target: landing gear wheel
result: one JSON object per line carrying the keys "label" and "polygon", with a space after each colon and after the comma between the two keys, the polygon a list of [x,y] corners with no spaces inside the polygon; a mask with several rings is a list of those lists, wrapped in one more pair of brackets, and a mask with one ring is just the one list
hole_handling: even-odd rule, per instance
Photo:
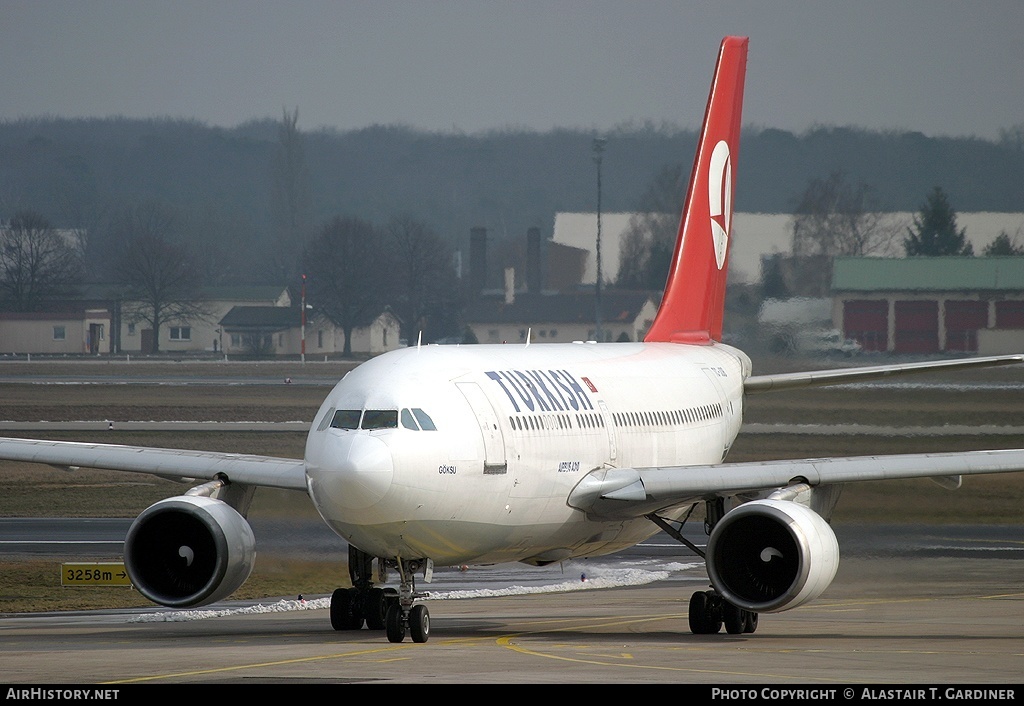
{"label": "landing gear wheel", "polygon": [[385,618],[385,628],[388,641],[394,643],[399,643],[403,642],[406,632],[406,626],[401,606],[396,601],[388,606]]}
{"label": "landing gear wheel", "polygon": [[333,592],[330,605],[330,613],[331,623],[334,630],[357,630],[361,628],[363,623],[363,617],[356,614],[354,602],[354,590],[338,588]]}
{"label": "landing gear wheel", "polygon": [[425,605],[416,605],[410,610],[408,620],[410,634],[413,642],[418,643],[425,643],[429,637],[429,623],[430,621],[428,609]]}
{"label": "landing gear wheel", "polygon": [[756,631],[758,624],[758,613],[751,611],[746,611],[744,626],[744,633],[753,633]]}
{"label": "landing gear wheel", "polygon": [[385,629],[386,614],[388,606],[387,594],[385,589],[376,587],[368,590],[365,597],[364,604],[367,628],[373,630],[381,630]]}
{"label": "landing gear wheel", "polygon": [[723,602],[722,607],[722,616],[725,628],[728,634],[741,634],[745,631],[747,616],[748,612],[728,602]]}
{"label": "landing gear wheel", "polygon": [[720,611],[714,594],[709,591],[699,591],[692,595],[689,603],[688,620],[692,634],[714,634],[720,631],[722,623]]}

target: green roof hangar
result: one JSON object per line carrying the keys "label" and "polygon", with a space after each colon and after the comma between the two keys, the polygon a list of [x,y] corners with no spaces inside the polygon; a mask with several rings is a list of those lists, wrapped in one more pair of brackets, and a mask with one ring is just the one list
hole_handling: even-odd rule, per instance
{"label": "green roof hangar", "polygon": [[975,352],[985,355],[1024,352],[1024,257],[922,257],[904,258],[838,257],[834,260],[831,287],[834,323],[846,336],[860,343],[863,350],[907,354],[930,354]]}

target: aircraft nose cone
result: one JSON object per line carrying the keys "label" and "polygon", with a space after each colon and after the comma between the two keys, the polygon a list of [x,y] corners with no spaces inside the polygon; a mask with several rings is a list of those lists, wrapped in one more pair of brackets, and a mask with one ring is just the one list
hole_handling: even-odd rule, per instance
{"label": "aircraft nose cone", "polygon": [[378,438],[363,433],[344,433],[325,445],[316,473],[311,475],[311,490],[318,501],[325,501],[336,507],[352,510],[361,510],[371,507],[382,499],[391,487],[393,476],[393,463],[389,447]]}

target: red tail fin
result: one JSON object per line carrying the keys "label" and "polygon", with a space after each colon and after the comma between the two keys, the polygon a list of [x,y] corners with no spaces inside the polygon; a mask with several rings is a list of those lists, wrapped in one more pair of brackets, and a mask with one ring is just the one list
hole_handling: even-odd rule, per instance
{"label": "red tail fin", "polygon": [[721,340],[733,207],[732,200],[740,135],[741,113],[748,43],[746,37],[726,37],[722,42],[706,110],[667,284],[659,310],[644,341],[704,343]]}

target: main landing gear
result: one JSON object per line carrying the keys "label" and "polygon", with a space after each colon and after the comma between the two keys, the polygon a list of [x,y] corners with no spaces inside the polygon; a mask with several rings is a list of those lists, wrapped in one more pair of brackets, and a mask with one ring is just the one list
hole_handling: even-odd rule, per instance
{"label": "main landing gear", "polygon": [[714,590],[696,591],[691,597],[689,604],[688,618],[690,629],[693,634],[717,634],[724,625],[729,634],[754,633],[758,624],[758,613],[740,608],[726,601]]}
{"label": "main landing gear", "polygon": [[[374,586],[372,564],[374,557],[350,545],[349,550],[349,570],[352,588],[337,588],[331,596],[330,613],[332,627],[336,630],[359,630],[365,624],[368,629],[385,631],[390,642],[402,642],[408,632],[414,642],[421,643],[426,642],[429,636],[429,613],[426,606],[413,604],[418,595],[415,591],[414,573],[419,567],[419,562],[396,561],[401,580],[400,589]],[[381,563],[381,580],[385,580],[385,571]]]}
{"label": "main landing gear", "polygon": [[[717,634],[724,625],[729,634],[754,633],[758,625],[758,613],[741,608],[728,602],[714,589],[695,592],[691,597],[688,608],[688,620],[690,629],[693,634]],[[703,559],[706,557],[705,552],[682,535],[680,530],[697,505],[694,505],[680,523],[678,528],[674,527],[662,518],[652,513],[646,516],[669,535],[686,546]],[[709,535],[714,526],[724,514],[724,502],[721,497],[706,501],[705,533]]]}

